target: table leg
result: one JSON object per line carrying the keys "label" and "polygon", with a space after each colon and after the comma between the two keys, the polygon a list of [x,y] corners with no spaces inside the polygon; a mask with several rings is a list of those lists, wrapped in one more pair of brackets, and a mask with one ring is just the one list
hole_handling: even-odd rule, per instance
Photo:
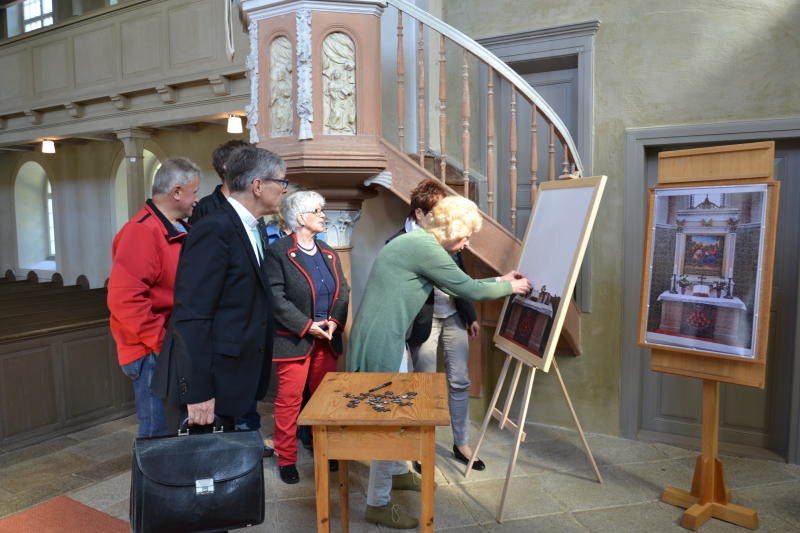
{"label": "table leg", "polygon": [[422,504],[421,519],[421,531],[430,533],[433,532],[434,520],[434,498],[435,458],[435,427],[431,426],[421,427],[421,461],[422,466],[421,497]]}
{"label": "table leg", "polygon": [[313,426],[314,459],[316,498],[317,528],[317,533],[330,533],[330,506],[329,483],[329,469],[327,453],[327,428],[324,426]]}
{"label": "table leg", "polygon": [[344,460],[339,460],[339,470],[338,474],[339,478],[340,519],[342,533],[349,533],[349,492],[348,461]]}

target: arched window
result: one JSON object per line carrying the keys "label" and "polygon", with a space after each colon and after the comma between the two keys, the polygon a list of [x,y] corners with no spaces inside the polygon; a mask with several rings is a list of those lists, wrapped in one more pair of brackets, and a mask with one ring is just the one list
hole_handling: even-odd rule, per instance
{"label": "arched window", "polygon": [[[128,201],[127,176],[124,157],[118,167],[116,172],[114,184],[114,194],[116,218],[116,227],[117,231],[129,220]],[[155,173],[161,165],[160,161],[154,153],[145,149],[143,152],[143,161],[145,185],[145,196],[150,197]],[[142,206],[134,206],[137,211]]]}
{"label": "arched window", "polygon": [[15,182],[15,207],[18,259],[19,269],[56,271],[56,253],[54,205],[52,187],[44,169],[37,162],[27,162],[19,169]]}

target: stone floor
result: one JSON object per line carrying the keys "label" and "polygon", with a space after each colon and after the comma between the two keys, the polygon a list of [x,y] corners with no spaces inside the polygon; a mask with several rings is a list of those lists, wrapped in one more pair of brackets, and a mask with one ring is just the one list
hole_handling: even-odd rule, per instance
{"label": "stone floor", "polygon": [[[512,532],[680,532],[681,510],[658,501],[663,486],[689,487],[696,451],[666,445],[627,440],[596,434],[587,435],[605,482],[601,485],[596,482],[574,430],[529,424],[527,441],[523,444],[510,487],[503,524],[494,521],[513,444],[512,435],[491,429],[480,453],[488,468],[465,479],[460,464],[452,460],[450,428],[437,429],[437,466],[436,529],[457,532],[507,531]],[[64,494],[104,512],[127,520],[130,476],[130,451],[136,428],[135,417],[128,417],[12,452],[0,455],[0,518]],[[734,503],[758,510],[762,532],[800,532],[800,466],[734,456],[723,456],[726,479]],[[285,486],[278,477],[275,457],[265,460],[267,508],[265,523],[249,531],[290,533],[313,531],[315,522],[313,459],[301,446],[298,463],[301,483]],[[377,532],[383,529],[363,521],[367,465],[356,463],[351,466],[351,532]],[[707,533],[745,530],[712,518],[700,530]],[[419,512],[419,493],[398,492],[395,497],[415,512]],[[339,531],[338,511],[334,511],[333,531]],[[271,443],[271,423],[266,423],[265,438]],[[338,505],[336,489],[332,490],[332,509]],[[264,404],[266,421],[272,420],[268,407]]]}

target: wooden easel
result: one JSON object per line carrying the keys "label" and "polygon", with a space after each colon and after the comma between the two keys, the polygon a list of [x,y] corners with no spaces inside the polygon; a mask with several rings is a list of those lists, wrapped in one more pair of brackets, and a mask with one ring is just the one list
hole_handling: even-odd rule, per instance
{"label": "wooden easel", "polygon": [[702,454],[697,458],[690,492],[672,487],[665,488],[661,499],[667,503],[688,509],[683,514],[681,526],[695,531],[706,521],[712,517],[752,529],[758,528],[759,523],[757,511],[729,503],[730,489],[725,487],[722,464],[718,457],[719,407],[719,381],[704,379],[702,398]]}
{"label": "wooden easel", "polygon": [[[764,388],[773,264],[778,212],[779,185],[774,179],[774,141],[763,142],[663,152],[659,153],[658,188],[736,185],[766,185],[769,210],[766,214],[763,242],[763,258],[758,313],[753,332],[754,346],[752,359],[648,343],[646,338],[649,289],[647,272],[651,266],[649,253],[653,246],[653,233],[647,233],[643,271],[639,345],[651,349],[651,370],[702,379],[703,383],[702,406],[702,453],[697,459],[690,491],[670,487],[664,488],[661,499],[665,502],[685,509],[680,525],[694,531],[712,517],[754,530],[759,525],[757,511],[729,503],[731,490],[725,487],[722,464],[718,456],[719,424],[719,382]],[[654,218],[654,187],[649,205],[647,227],[652,227]]]}
{"label": "wooden easel", "polygon": [[[499,506],[496,517],[497,523],[502,523],[506,497],[517,459],[521,442],[525,440],[526,434],[523,429],[527,414],[534,380],[537,368],[527,363],[511,353],[498,346],[502,350],[507,354],[489,407],[485,415],[476,447],[466,468],[465,477],[468,477],[484,439],[490,421],[493,417],[499,420],[499,428],[514,431],[515,435],[515,445],[509,463]],[[555,357],[552,364],[559,382],[562,393],[573,419],[587,456],[599,483],[602,483],[602,478],[589,446],[561,375]],[[529,371],[524,393],[523,401],[517,421],[511,420],[509,414],[523,368],[527,366]],[[496,408],[501,390],[506,378],[513,357],[516,362],[513,377],[506,397],[504,407],[502,411]]]}

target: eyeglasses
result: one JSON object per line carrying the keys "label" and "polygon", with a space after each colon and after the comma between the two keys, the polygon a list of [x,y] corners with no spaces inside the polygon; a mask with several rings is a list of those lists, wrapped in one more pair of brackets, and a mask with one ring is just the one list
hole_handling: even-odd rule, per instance
{"label": "eyeglasses", "polygon": [[325,214],[322,208],[318,208],[312,211],[304,212],[302,213],[304,214],[313,214],[319,216],[325,216]]}
{"label": "eyeglasses", "polygon": [[285,191],[287,189],[289,184],[289,180],[287,179],[264,178],[263,178],[262,177],[262,181],[269,181],[279,183]]}

